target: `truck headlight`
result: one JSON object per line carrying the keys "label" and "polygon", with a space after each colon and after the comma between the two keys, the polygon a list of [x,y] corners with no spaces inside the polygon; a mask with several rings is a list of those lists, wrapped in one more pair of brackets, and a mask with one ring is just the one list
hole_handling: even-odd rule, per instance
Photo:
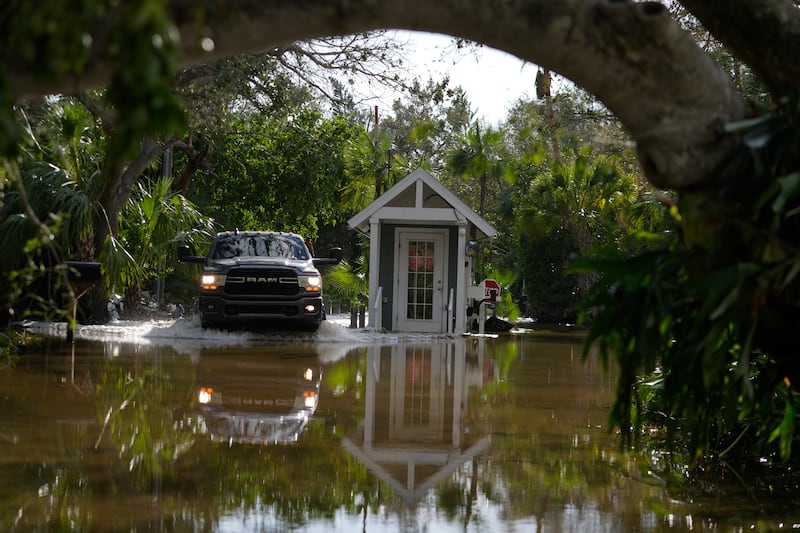
{"label": "truck headlight", "polygon": [[317,292],[321,291],[321,285],[322,283],[320,275],[301,275],[297,277],[299,286],[307,291],[312,292]]}
{"label": "truck headlight", "polygon": [[204,274],[201,278],[201,288],[205,290],[216,290],[221,287],[225,285],[226,276],[222,274]]}
{"label": "truck headlight", "polygon": [[205,405],[211,403],[212,397],[215,389],[208,387],[200,387],[198,394],[198,402]]}
{"label": "truck headlight", "polygon": [[309,409],[315,409],[317,404],[316,393],[312,391],[304,392],[304,406]]}

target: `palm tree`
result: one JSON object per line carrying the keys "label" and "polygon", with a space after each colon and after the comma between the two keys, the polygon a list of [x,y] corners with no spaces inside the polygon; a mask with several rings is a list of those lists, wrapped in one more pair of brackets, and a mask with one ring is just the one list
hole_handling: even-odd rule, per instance
{"label": "palm tree", "polygon": [[108,278],[120,284],[124,290],[125,309],[134,316],[138,314],[141,297],[141,286],[145,281],[163,278],[168,265],[176,265],[176,253],[178,242],[192,242],[200,248],[207,248],[213,237],[214,226],[212,220],[202,215],[196,207],[180,194],[172,191],[172,179],[163,177],[149,183],[138,183],[120,218],[120,239],[111,236],[109,244],[103,251],[101,258],[106,268]]}
{"label": "palm tree", "polygon": [[555,162],[548,176],[540,176],[534,187],[533,205],[525,214],[534,218],[542,229],[564,228],[575,238],[584,254],[592,247],[600,243],[597,238],[607,238],[621,229],[624,219],[623,210],[629,208],[637,193],[634,180],[624,175],[611,159],[602,157],[593,160],[589,148],[580,151],[571,163]]}
{"label": "palm tree", "polygon": [[354,212],[360,210],[373,200],[377,198],[397,181],[398,177],[407,172],[407,163],[392,147],[391,139],[384,135],[375,140],[368,132],[364,131],[360,136],[352,140],[345,150],[345,170],[351,182],[342,190],[346,201],[351,206]]}
{"label": "palm tree", "polygon": [[499,179],[504,176],[506,167],[503,160],[498,154],[500,146],[503,141],[503,133],[488,126],[482,134],[480,124],[476,121],[473,126],[462,139],[461,146],[453,150],[448,157],[448,164],[453,175],[462,177],[472,182],[478,181],[479,191],[478,214],[482,216],[486,215],[486,200],[488,183],[490,179]]}
{"label": "palm tree", "polygon": [[[95,261],[94,239],[97,219],[108,215],[99,207],[98,198],[102,191],[101,154],[102,135],[92,116],[83,106],[68,99],[58,99],[47,103],[43,108],[31,109],[23,116],[28,125],[29,136],[24,148],[29,160],[18,167],[17,187],[6,193],[0,217],[0,245],[5,252],[0,257],[0,267],[7,275],[12,272],[22,273],[28,257],[34,252],[40,257],[32,263],[34,270],[41,270],[44,265],[61,263],[65,259]],[[199,239],[210,232],[211,223],[181,196],[169,193],[169,183],[157,180],[153,187],[138,187],[136,200],[130,202],[126,213],[131,219],[121,223],[128,231],[127,236],[110,235],[99,255],[104,271],[102,294],[108,294],[112,287],[138,286],[146,276],[153,257],[165,258],[174,253],[176,235],[188,228]],[[2,287],[4,295],[9,287]]]}
{"label": "palm tree", "polygon": [[0,265],[5,269],[19,267],[24,260],[23,250],[30,247],[28,243],[37,236],[40,229],[33,221],[33,217],[48,225],[52,237],[48,236],[48,245],[59,250],[58,256],[70,257],[75,255],[76,243],[82,235],[86,234],[91,217],[91,202],[75,182],[70,180],[64,169],[43,162],[35,161],[25,163],[18,169],[20,183],[16,183],[16,187],[5,194],[2,215],[0,222],[0,248],[6,252],[0,255]]}
{"label": "palm tree", "polygon": [[366,257],[363,253],[354,262],[343,261],[329,269],[324,278],[324,291],[326,295],[334,300],[347,302],[350,306],[351,312],[351,328],[356,324],[354,319],[356,311],[367,304],[369,295],[369,283],[366,273],[367,264]]}
{"label": "palm tree", "polygon": [[[101,135],[91,114],[81,105],[69,99],[57,99],[46,103],[40,107],[22,111],[29,135],[25,147],[30,159],[21,165],[22,184],[27,191],[35,212],[43,216],[39,219],[46,222],[51,213],[62,221],[58,229],[60,245],[69,258],[84,261],[94,260],[92,219],[97,208],[95,200],[100,188]],[[16,205],[6,212],[21,212],[22,205]],[[30,235],[31,227],[23,231],[19,236]]]}
{"label": "palm tree", "polygon": [[[520,212],[520,223],[530,236],[554,236],[559,234],[575,243],[581,256],[589,254],[593,248],[603,244],[613,243],[627,233],[627,213],[636,199],[638,193],[634,178],[621,172],[612,159],[605,157],[593,159],[590,149],[586,148],[577,153],[571,162],[558,161],[552,164],[551,172],[537,176],[526,203],[530,206]],[[579,288],[586,291],[593,281],[586,273],[579,276]]]}
{"label": "palm tree", "polygon": [[[490,179],[499,181],[505,174],[506,167],[504,161],[499,155],[499,149],[503,139],[503,133],[490,127],[482,133],[480,123],[475,121],[472,129],[467,131],[466,135],[462,138],[461,146],[450,152],[447,159],[450,171],[455,176],[467,179],[468,186],[472,184],[477,180],[479,189],[478,214],[484,218],[487,211],[486,201],[488,184]],[[484,269],[486,261],[482,254],[477,256],[475,267],[476,280],[484,279],[485,275]],[[474,241],[477,237],[477,230],[473,224],[471,237]]]}

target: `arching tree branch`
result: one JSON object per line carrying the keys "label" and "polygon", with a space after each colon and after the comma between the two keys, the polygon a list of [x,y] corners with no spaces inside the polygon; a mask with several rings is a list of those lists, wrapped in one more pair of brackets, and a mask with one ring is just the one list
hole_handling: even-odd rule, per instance
{"label": "arching tree branch", "polygon": [[[746,108],[730,80],[673,20],[661,3],[588,0],[510,0],[505,2],[477,0],[397,0],[393,2],[328,0],[253,2],[249,0],[220,0],[202,3],[190,0],[178,0],[169,5],[181,37],[184,65],[204,61],[219,56],[285,47],[296,41],[334,35],[346,35],[384,27],[437,32],[463,37],[492,46],[566,76],[598,97],[622,121],[638,144],[642,164],[649,181],[661,187],[687,189],[704,183],[729,145],[721,130],[724,123],[744,117]],[[77,88],[103,83],[117,65],[109,64],[101,49],[94,49],[82,72],[69,78],[42,81],[35,76],[35,66],[7,60],[9,84],[17,96],[55,92],[72,92]],[[14,52],[4,49],[2,56]]]}

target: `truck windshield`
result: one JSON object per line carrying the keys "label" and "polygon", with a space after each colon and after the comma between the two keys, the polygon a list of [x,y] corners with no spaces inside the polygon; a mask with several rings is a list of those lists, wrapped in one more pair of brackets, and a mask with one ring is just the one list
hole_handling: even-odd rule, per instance
{"label": "truck windshield", "polygon": [[218,236],[211,254],[211,259],[217,259],[239,257],[280,257],[290,259],[307,260],[310,256],[302,239],[298,236],[274,234],[260,234],[256,235],[238,234]]}

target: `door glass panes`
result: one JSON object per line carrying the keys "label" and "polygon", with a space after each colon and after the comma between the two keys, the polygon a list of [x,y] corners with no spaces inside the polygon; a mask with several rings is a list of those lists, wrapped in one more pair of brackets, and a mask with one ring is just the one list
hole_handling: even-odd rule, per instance
{"label": "door glass panes", "polygon": [[403,427],[410,428],[427,427],[430,423],[431,397],[431,349],[423,347],[406,348],[406,363],[403,418]]}
{"label": "door glass panes", "polygon": [[408,269],[407,302],[406,319],[414,319],[431,320],[433,316],[434,270],[434,241],[417,241],[413,240],[408,242]]}

